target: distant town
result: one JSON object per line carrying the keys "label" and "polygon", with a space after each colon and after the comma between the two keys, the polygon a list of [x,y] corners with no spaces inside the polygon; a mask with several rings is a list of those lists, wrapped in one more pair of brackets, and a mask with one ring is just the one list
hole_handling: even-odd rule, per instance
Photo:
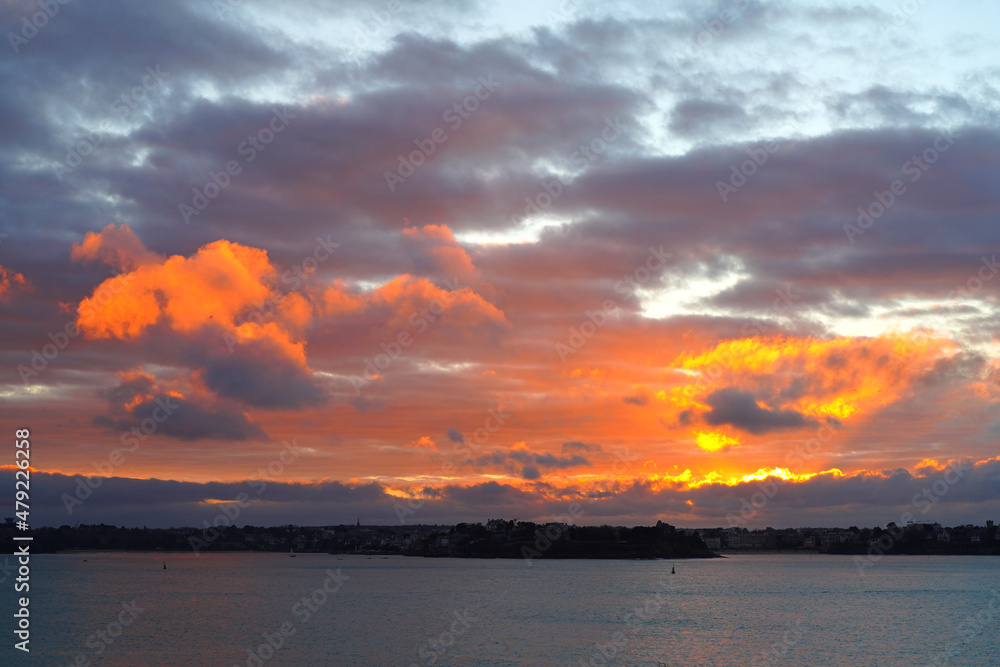
{"label": "distant town", "polygon": [[[727,554],[755,552],[865,554],[968,555],[1000,555],[1000,529],[992,522],[945,527],[937,523],[888,524],[886,528],[794,528],[750,530],[742,528],[679,529],[660,521],[654,526],[589,526],[496,519],[481,523],[461,523],[454,525],[354,525],[196,528],[126,528],[100,524],[33,528],[33,551],[43,553],[74,551],[190,551],[199,552],[242,551],[492,558],[709,558]],[[0,533],[10,538],[16,533],[12,518],[0,525]]]}

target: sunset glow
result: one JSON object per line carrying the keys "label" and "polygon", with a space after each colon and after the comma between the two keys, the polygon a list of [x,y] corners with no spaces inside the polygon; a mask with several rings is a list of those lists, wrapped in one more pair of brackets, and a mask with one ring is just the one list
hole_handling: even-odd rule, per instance
{"label": "sunset glow", "polygon": [[[0,240],[0,307],[4,323],[3,423],[38,433],[39,515],[54,524],[202,525],[215,505],[265,483],[244,520],[259,523],[398,523],[401,503],[410,522],[484,521],[493,516],[542,521],[580,502],[583,523],[719,526],[762,486],[777,489],[750,525],[840,524],[896,518],[955,464],[971,469],[933,509],[935,521],[973,519],[1000,501],[1000,282],[997,171],[1000,149],[988,40],[966,41],[967,22],[929,4],[910,18],[911,44],[885,31],[885,8],[756,4],[716,34],[704,32],[720,9],[696,3],[624,12],[584,3],[536,7],[407,6],[357,43],[347,10],[263,9],[254,3],[225,12],[183,4],[148,10],[181,31],[152,30],[98,52],[86,11],[66,9],[5,67],[27,92],[5,108],[3,228]],[[45,39],[67,48],[67,71],[46,59]],[[73,505],[81,478],[104,480],[86,501]],[[861,46],[893,56],[876,65],[855,53]]]}

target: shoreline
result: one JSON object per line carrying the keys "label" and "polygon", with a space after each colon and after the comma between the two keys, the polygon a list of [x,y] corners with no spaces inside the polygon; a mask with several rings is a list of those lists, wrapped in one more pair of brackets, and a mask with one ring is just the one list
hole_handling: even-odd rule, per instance
{"label": "shoreline", "polygon": [[[731,556],[752,555],[772,555],[853,557],[860,554],[833,553],[814,551],[805,551],[783,550],[779,551],[729,550],[714,551],[712,556],[638,557],[566,556],[545,556],[532,558],[531,560],[582,560],[605,561],[609,560],[628,561],[680,561],[725,559]],[[246,554],[288,556],[287,552],[277,551],[227,550],[222,549],[198,552],[190,550],[143,550],[125,549],[115,550],[83,549],[68,549],[54,552],[37,552],[33,555],[127,554],[191,554],[197,557],[214,554]],[[391,557],[412,558],[470,560],[522,560],[523,556],[469,556],[413,554],[374,552],[366,553],[336,553],[303,551],[296,552],[296,556],[314,556],[319,555],[343,557],[387,558]],[[1000,556],[1000,554],[938,553],[930,554],[886,553],[885,556],[940,557],[955,556],[982,557]]]}

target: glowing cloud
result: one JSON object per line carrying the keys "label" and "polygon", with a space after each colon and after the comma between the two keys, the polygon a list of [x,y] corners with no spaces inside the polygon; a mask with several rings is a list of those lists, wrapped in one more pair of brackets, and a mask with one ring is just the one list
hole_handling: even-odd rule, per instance
{"label": "glowing cloud", "polygon": [[705,451],[716,452],[731,446],[738,446],[740,443],[738,439],[718,432],[694,432],[697,445]]}
{"label": "glowing cloud", "polygon": [[88,232],[82,242],[73,244],[70,257],[74,261],[100,261],[122,271],[131,271],[141,265],[161,261],[162,257],[147,250],[143,243],[127,224],[117,227],[113,224],[108,224],[99,233]]}
{"label": "glowing cloud", "polygon": [[412,227],[402,230],[405,236],[427,249],[439,269],[449,276],[457,278],[472,279],[477,273],[475,266],[465,249],[458,243],[447,225],[426,225],[421,228]]}
{"label": "glowing cloud", "polygon": [[265,301],[272,290],[265,281],[274,279],[276,272],[264,251],[221,240],[202,247],[189,258],[173,256],[160,263],[143,264],[127,275],[126,286],[116,291],[110,287],[115,278],[106,280],[107,290],[112,296],[109,303],[96,302],[97,295],[103,292],[100,285],[95,291],[95,296],[82,301],[77,312],[97,312],[96,318],[78,318],[78,326],[91,338],[135,338],[152,325],[164,320],[173,330],[189,333],[213,321],[222,324],[234,324],[238,316],[254,305]]}
{"label": "glowing cloud", "polygon": [[4,303],[8,303],[13,295],[18,292],[27,291],[31,290],[31,285],[25,278],[23,274],[15,272],[0,265],[0,302]]}
{"label": "glowing cloud", "polygon": [[696,416],[711,424],[725,423],[756,434],[771,428],[794,428],[814,420],[855,418],[897,401],[911,390],[916,379],[939,359],[958,349],[949,340],[913,334],[899,334],[874,338],[839,337],[827,340],[781,336],[724,341],[704,353],[679,356],[672,365],[686,375],[694,373],[690,381],[659,394],[677,419],[685,422]]}

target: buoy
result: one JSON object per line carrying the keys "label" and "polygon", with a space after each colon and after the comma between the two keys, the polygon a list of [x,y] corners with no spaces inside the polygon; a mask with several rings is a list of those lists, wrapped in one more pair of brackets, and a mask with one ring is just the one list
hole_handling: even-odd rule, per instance
{"label": "buoy", "polygon": [[671,574],[675,574],[675,568],[672,564]]}
{"label": "buoy", "polygon": [[164,570],[168,568],[167,567],[165,563],[165,561],[163,564],[163,568]]}

